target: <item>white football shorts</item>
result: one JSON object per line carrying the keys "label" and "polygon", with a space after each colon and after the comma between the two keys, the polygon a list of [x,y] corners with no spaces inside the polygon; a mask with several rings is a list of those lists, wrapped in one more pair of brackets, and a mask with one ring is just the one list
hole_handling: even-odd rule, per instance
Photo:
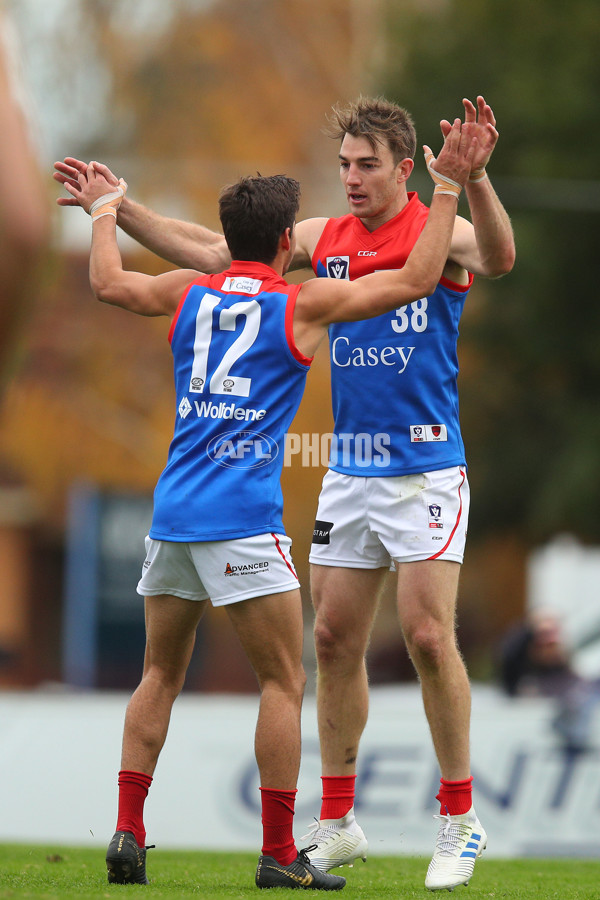
{"label": "white football shorts", "polygon": [[372,569],[389,566],[394,562],[405,562],[439,559],[462,563],[465,549],[470,493],[465,468],[458,466],[427,473],[401,476],[366,477],[345,475],[329,470],[325,475],[319,500],[310,558],[311,563],[319,565]]}
{"label": "white football shorts", "polygon": [[143,596],[170,595],[194,601],[210,599],[213,606],[222,606],[252,598],[297,589],[299,582],[291,558],[291,539],[285,535],[269,533],[249,537],[219,541],[184,543],[154,540],[146,536],[146,558],[143,564],[142,575],[136,591]]}

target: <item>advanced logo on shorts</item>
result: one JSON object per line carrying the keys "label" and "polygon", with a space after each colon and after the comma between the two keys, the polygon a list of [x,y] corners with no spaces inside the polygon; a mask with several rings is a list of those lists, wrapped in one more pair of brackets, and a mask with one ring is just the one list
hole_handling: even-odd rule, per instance
{"label": "advanced logo on shorts", "polygon": [[228,562],[225,567],[224,574],[226,576],[237,576],[259,574],[266,573],[269,569],[269,561],[266,561],[247,564],[232,565]]}
{"label": "advanced logo on shorts", "polygon": [[210,441],[206,449],[206,454],[212,461],[221,466],[233,468],[255,468],[267,465],[274,461],[278,455],[279,449],[277,442],[268,435],[263,433],[246,431],[238,432],[232,431],[217,436]]}

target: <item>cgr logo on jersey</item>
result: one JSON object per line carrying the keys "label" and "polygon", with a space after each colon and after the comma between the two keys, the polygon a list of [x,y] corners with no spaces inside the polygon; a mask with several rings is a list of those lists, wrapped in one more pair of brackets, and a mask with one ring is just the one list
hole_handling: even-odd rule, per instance
{"label": "cgr logo on jersey", "polygon": [[212,461],[221,466],[233,468],[255,468],[267,465],[274,461],[279,452],[278,444],[268,435],[255,432],[237,432],[233,431],[219,435],[211,440],[206,449],[206,454]]}
{"label": "cgr logo on jersey", "polygon": [[328,277],[345,280],[349,280],[349,256],[338,256],[334,257],[327,257],[326,259],[327,271]]}
{"label": "cgr logo on jersey", "polygon": [[377,255],[377,251],[358,251],[357,256],[360,257],[374,257]]}

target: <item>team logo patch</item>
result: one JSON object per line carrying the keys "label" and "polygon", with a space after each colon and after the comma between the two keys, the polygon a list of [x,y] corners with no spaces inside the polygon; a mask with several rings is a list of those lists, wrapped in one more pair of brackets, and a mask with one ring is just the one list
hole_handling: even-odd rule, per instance
{"label": "team logo patch", "polygon": [[429,518],[429,528],[434,529],[440,528],[440,529],[444,527],[442,517],[442,512],[440,504],[429,504],[428,508]]}
{"label": "team logo patch", "polygon": [[410,436],[411,442],[447,442],[447,427],[443,424],[431,424],[427,425],[410,425]]}
{"label": "team logo patch", "polygon": [[328,277],[345,280],[349,280],[349,256],[337,256],[335,257],[327,257],[326,260]]}
{"label": "team logo patch", "polygon": [[313,534],[312,543],[326,545],[330,544],[330,536],[333,523],[319,520],[316,519]]}

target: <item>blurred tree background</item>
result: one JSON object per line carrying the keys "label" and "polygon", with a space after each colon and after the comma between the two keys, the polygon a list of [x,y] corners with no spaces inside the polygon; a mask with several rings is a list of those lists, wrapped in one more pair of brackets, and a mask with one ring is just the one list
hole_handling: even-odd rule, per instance
{"label": "blurred tree background", "polygon": [[490,169],[493,182],[513,220],[517,246],[517,264],[510,276],[495,283],[479,282],[477,288],[486,294],[485,310],[466,318],[462,336],[470,359],[463,378],[461,401],[473,489],[472,533],[481,536],[508,529],[528,544],[543,542],[558,531],[569,531],[585,542],[598,539],[590,527],[589,512],[600,504],[600,417],[598,413],[598,382],[600,375],[600,309],[593,302],[592,262],[600,239],[600,187],[596,167],[600,138],[598,86],[600,82],[600,17],[595,3],[577,0],[566,6],[555,0],[525,4],[510,0],[497,4],[474,0],[395,5],[390,20],[390,43],[403,49],[384,75],[383,90],[398,97],[415,114],[424,143],[434,140],[434,121],[460,114],[459,98],[482,92],[493,106],[501,135]]}
{"label": "blurred tree background", "polygon": [[[495,110],[501,137],[488,171],[514,223],[518,260],[513,274],[494,282],[477,279],[466,306],[461,335],[461,409],[472,490],[472,510],[460,612],[461,644],[473,674],[486,678],[498,633],[523,610],[527,559],[530,549],[565,530],[591,542],[588,509],[600,500],[597,398],[600,314],[593,305],[592,266],[599,230],[600,186],[594,167],[598,147],[599,18],[594,0],[491,4],[474,0],[169,0],[4,0],[18,33],[51,204],[59,191],[50,176],[53,159],[69,155],[103,160],[129,181],[132,196],[164,213],[218,227],[216,201],[221,185],[249,172],[286,172],[303,182],[302,216],[343,214],[346,206],[337,175],[337,148],[321,132],[332,103],[381,92],[411,110],[421,143],[440,146],[439,120],[462,114],[461,98],[483,94]],[[15,670],[15,680],[59,679],[62,566],[68,494],[74,481],[91,481],[102,489],[150,492],[164,462],[172,425],[171,365],[164,322],[148,321],[94,305],[87,281],[88,218],[77,210],[56,211],[53,253],[39,284],[18,367],[0,410],[0,482],[27,490],[36,513],[28,538],[35,561],[24,593],[35,598],[24,630],[47,634],[46,651]],[[286,515],[310,621],[306,559],[323,466],[296,463],[284,471]],[[314,435],[331,429],[327,353],[318,355],[293,431]],[[387,645],[394,613],[388,595],[372,642],[375,680],[393,680],[410,672],[396,640]],[[218,615],[213,615],[206,653],[213,656],[213,685],[241,687],[222,649],[232,651]],[[167,265],[124,239],[122,246],[128,266],[159,272]],[[419,153],[412,185],[427,203],[432,191]]]}

